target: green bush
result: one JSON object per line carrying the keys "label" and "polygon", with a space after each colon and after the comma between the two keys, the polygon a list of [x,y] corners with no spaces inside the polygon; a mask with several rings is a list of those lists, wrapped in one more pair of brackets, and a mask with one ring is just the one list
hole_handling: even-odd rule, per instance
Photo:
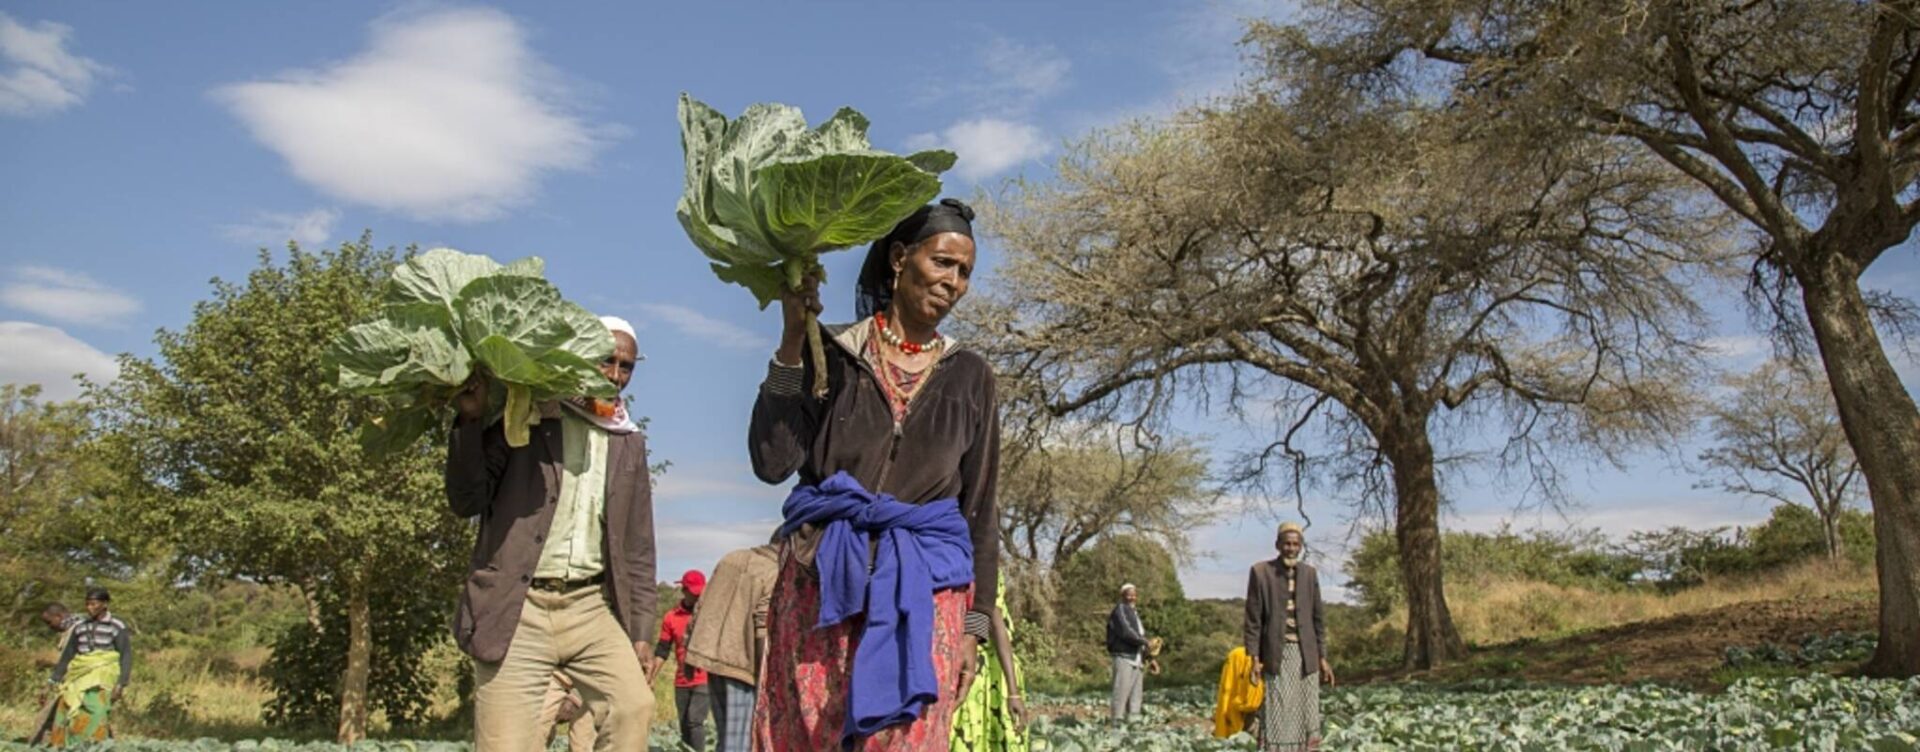
{"label": "green bush", "polygon": [[[1815,511],[1803,506],[1782,504],[1773,508],[1767,521],[1747,531],[1746,539],[1753,552],[1753,566],[1759,570],[1771,569],[1826,555],[1826,543],[1820,519]],[[1861,564],[1870,564],[1876,555],[1871,513],[1855,509],[1841,509],[1838,523],[1843,553],[1848,559]]]}
{"label": "green bush", "polygon": [[[1564,586],[1601,590],[1627,587],[1645,569],[1642,560],[1610,548],[1598,533],[1557,534],[1540,531],[1517,533],[1505,526],[1493,533],[1443,532],[1441,548],[1442,570],[1450,586],[1500,579],[1526,579]],[[1397,542],[1392,530],[1380,529],[1366,533],[1350,555],[1347,568],[1350,586],[1360,603],[1375,620],[1385,616],[1395,607],[1404,603],[1404,590],[1400,573]]]}
{"label": "green bush", "polygon": [[[434,644],[450,636],[445,628],[447,609],[444,591],[406,587],[376,590],[372,598],[372,653],[368,692],[370,708],[384,711],[390,725],[397,729],[417,728],[428,721],[427,714],[435,688],[434,675],[421,669],[423,658]],[[262,672],[275,693],[267,705],[265,718],[273,726],[313,730],[333,729],[339,722],[340,701],[339,689],[346,662],[348,625],[346,605],[322,596],[319,630],[303,619],[288,625],[273,643],[273,651]]]}

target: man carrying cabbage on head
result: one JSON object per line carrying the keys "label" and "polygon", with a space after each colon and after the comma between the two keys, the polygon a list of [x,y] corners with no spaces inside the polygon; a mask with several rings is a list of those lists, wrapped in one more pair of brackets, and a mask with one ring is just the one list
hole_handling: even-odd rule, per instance
{"label": "man carrying cabbage on head", "polygon": [[[501,387],[478,372],[457,394],[444,486],[454,514],[480,517],[475,553],[454,621],[457,641],[476,661],[476,749],[488,752],[518,752],[543,748],[544,731],[535,725],[553,670],[565,671],[585,700],[597,734],[595,749],[645,750],[654,699],[641,660],[649,654],[656,617],[655,544],[646,446],[618,395],[605,399],[580,397],[539,404],[539,419],[524,447],[510,447],[500,420],[487,421],[490,391]],[[623,391],[639,356],[633,327],[621,318],[602,317],[616,345],[599,370]]]}

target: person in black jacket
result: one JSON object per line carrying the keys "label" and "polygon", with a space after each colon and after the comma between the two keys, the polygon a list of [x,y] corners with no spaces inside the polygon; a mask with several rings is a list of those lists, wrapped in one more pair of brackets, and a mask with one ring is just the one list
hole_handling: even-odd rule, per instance
{"label": "person in black jacket", "polygon": [[1148,643],[1136,606],[1138,596],[1136,587],[1130,583],[1121,586],[1119,601],[1109,615],[1106,632],[1106,646],[1112,660],[1113,676],[1111,703],[1111,716],[1117,723],[1141,713],[1145,667],[1143,663]]}

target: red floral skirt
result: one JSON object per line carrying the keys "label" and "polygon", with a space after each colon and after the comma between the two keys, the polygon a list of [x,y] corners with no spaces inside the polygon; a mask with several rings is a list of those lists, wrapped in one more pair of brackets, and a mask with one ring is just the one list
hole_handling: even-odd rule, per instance
{"label": "red floral skirt", "polygon": [[[856,616],[831,627],[816,629],[821,599],[817,571],[796,561],[783,547],[781,568],[771,595],[768,620],[768,640],[753,720],[754,749],[760,752],[822,752],[838,749],[845,722],[852,664],[863,617]],[[889,727],[861,740],[854,748],[868,752],[912,752],[947,749],[953,714],[962,695],[957,686],[962,660],[976,657],[976,641],[964,632],[965,614],[971,604],[971,585],[934,592],[935,619],[932,652],[941,691],[936,703],[925,708],[918,721]]]}

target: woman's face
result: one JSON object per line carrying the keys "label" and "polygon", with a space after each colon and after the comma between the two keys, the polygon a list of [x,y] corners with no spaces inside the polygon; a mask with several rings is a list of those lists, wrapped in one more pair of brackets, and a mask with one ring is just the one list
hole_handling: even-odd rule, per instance
{"label": "woman's face", "polygon": [[946,232],[937,234],[912,247],[896,244],[893,250],[893,260],[897,281],[892,304],[900,317],[928,325],[938,325],[967,293],[975,260],[975,245],[972,239],[961,233]]}

